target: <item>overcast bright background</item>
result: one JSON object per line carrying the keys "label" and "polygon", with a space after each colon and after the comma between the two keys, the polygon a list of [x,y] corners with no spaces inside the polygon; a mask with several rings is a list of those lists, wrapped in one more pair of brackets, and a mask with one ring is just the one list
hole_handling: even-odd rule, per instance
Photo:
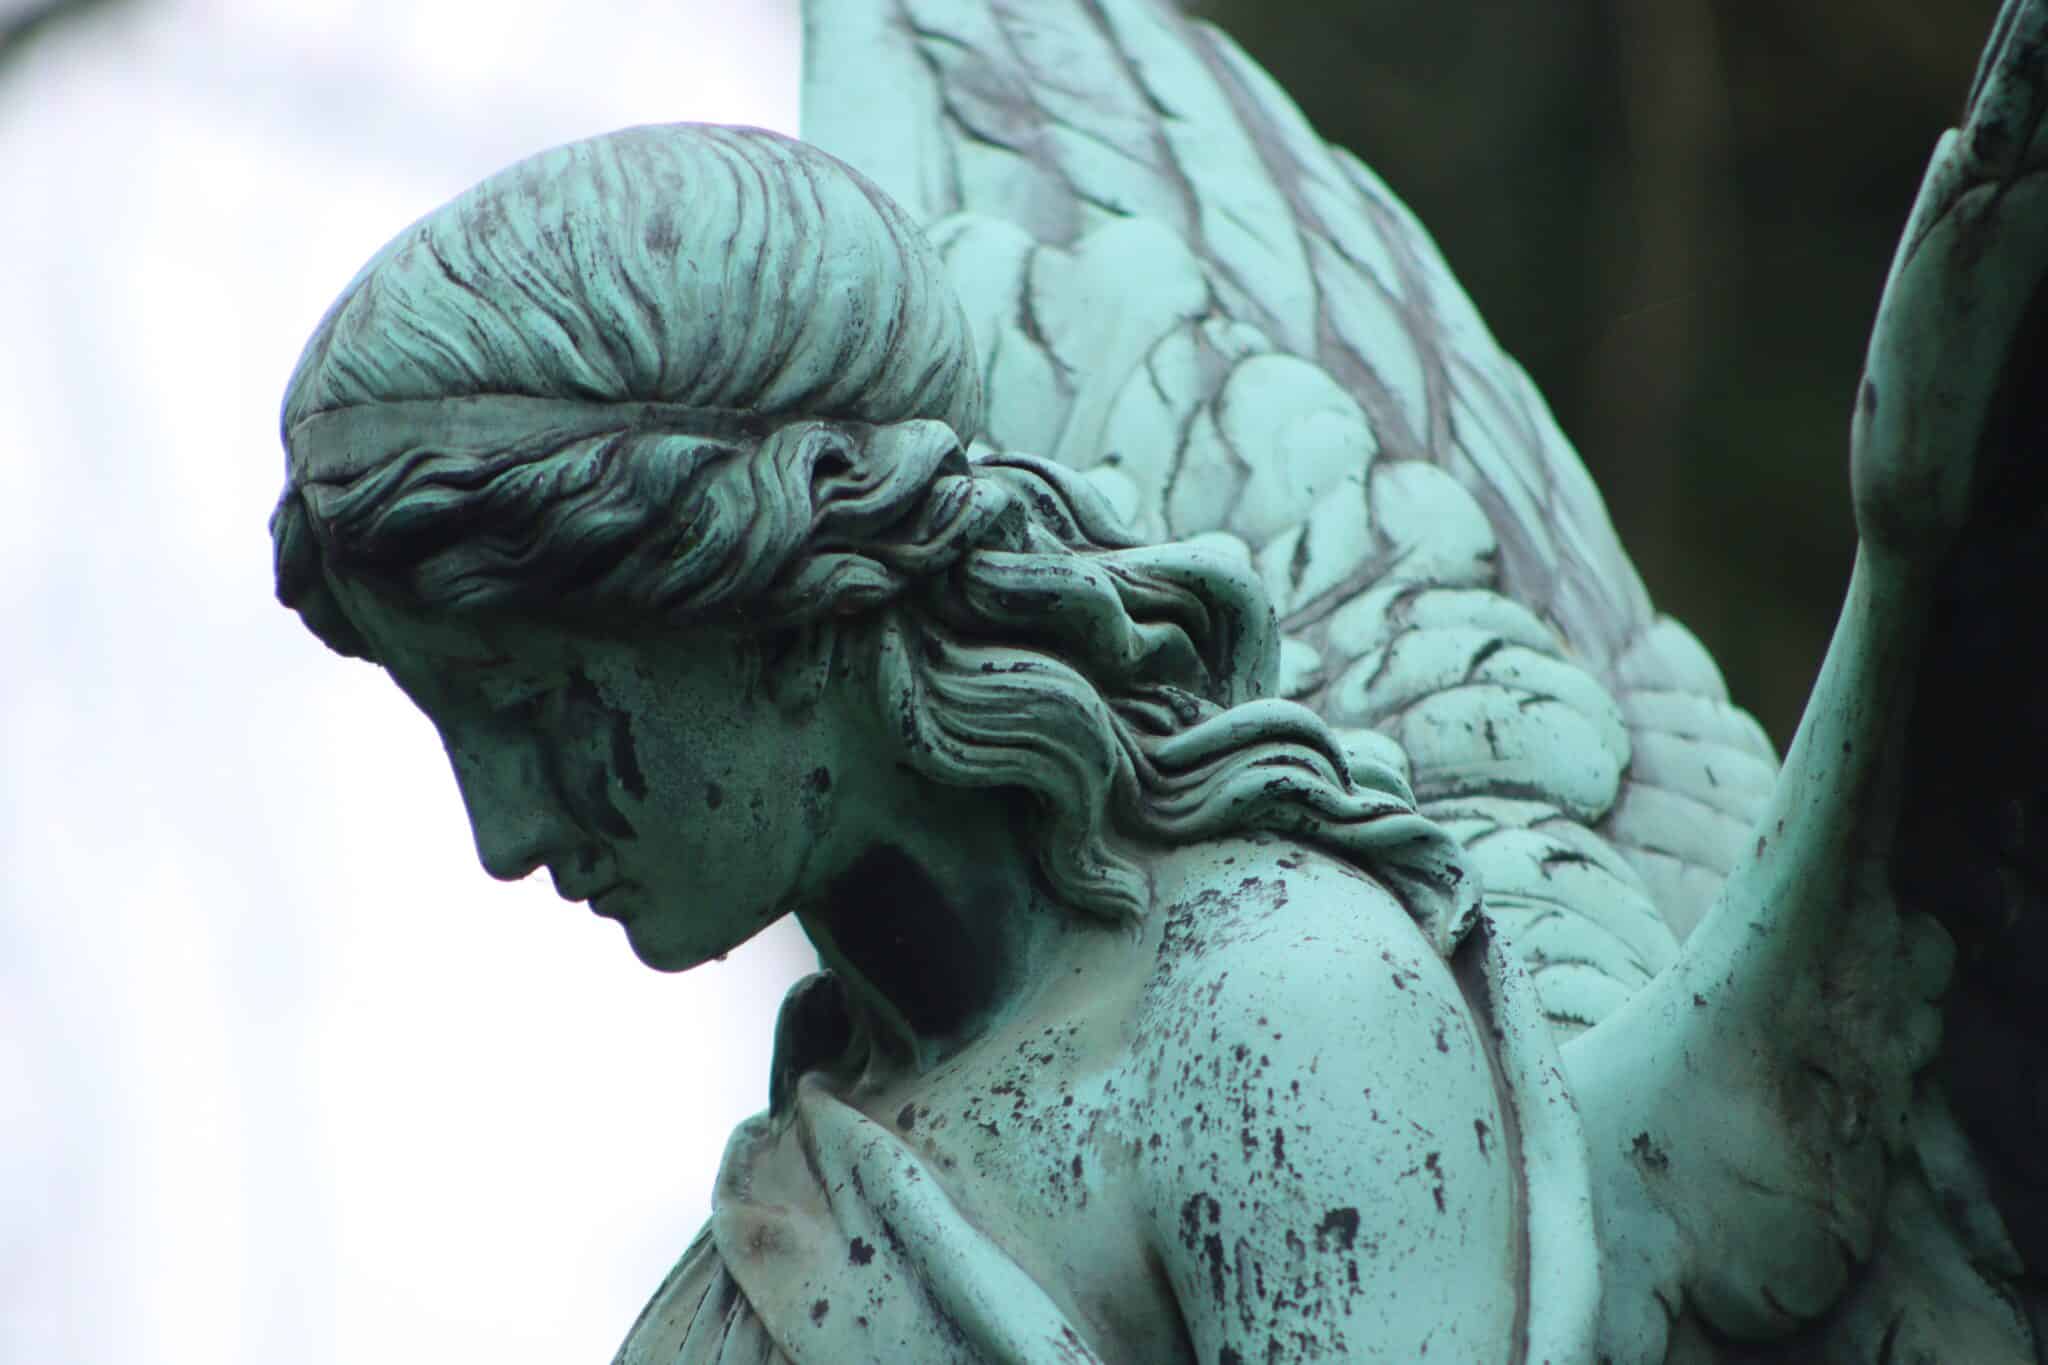
{"label": "overcast bright background", "polygon": [[633,123],[702,118],[795,130],[796,36],[791,4],[755,1],[161,0],[114,9],[43,38],[0,78],[0,1362],[604,1361],[701,1219],[726,1131],[762,1103],[774,1005],[808,957],[788,933],[680,979],[640,969],[616,931],[536,883],[501,888],[476,868],[456,794],[429,728],[373,669],[329,655],[272,601],[266,519],[282,480],[274,417],[289,367],[323,309],[371,252],[406,223],[505,163],[546,146]]}

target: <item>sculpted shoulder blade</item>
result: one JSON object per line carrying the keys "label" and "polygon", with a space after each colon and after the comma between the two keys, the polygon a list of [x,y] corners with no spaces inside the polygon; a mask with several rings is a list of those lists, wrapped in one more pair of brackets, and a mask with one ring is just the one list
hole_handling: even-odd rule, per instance
{"label": "sculpted shoulder blade", "polygon": [[1332,1358],[1587,1359],[1599,1292],[1581,1135],[1528,981],[1482,926],[1446,962],[1389,895],[1336,862],[1298,850],[1267,860],[1228,847],[1184,855],[1160,885],[1157,967],[1136,1019],[1132,1082],[1140,1098],[1122,1136],[1135,1159],[1134,1185],[1202,1359],[1264,1358],[1278,1341]]}

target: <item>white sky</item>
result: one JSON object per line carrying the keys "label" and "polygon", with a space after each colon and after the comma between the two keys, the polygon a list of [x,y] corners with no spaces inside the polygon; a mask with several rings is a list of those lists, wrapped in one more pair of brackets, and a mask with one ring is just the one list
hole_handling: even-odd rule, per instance
{"label": "white sky", "polygon": [[604,1361],[700,1220],[729,1127],[764,1102],[769,1026],[784,985],[810,961],[796,935],[778,930],[725,963],[676,979],[640,969],[615,931],[535,883],[503,888],[481,874],[431,729],[373,669],[329,655],[272,600],[266,518],[282,480],[275,416],[285,377],[321,311],[367,257],[401,226],[503,164],[542,147],[631,123],[698,118],[795,129],[796,39],[791,0],[527,0],[515,6],[456,0],[146,0],[47,39],[0,84],[0,1362]]}

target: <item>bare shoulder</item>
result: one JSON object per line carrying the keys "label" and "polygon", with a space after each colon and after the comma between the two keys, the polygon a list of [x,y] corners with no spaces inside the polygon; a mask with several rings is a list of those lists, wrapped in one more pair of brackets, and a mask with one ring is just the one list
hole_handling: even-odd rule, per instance
{"label": "bare shoulder", "polygon": [[1385,888],[1338,862],[1285,841],[1244,839],[1182,854],[1161,870],[1155,902],[1153,971],[1134,1018],[1130,1080],[1145,1097],[1123,1139],[1141,1155],[1137,1195],[1202,1360],[1326,1357],[1501,1360],[1512,1335],[1520,1225],[1487,1043],[1451,973]]}

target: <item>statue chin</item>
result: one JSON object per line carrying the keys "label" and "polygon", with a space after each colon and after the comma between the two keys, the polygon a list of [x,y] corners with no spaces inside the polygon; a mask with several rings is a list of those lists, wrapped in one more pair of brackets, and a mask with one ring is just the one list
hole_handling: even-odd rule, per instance
{"label": "statue chin", "polygon": [[691,920],[687,913],[669,909],[659,912],[638,913],[647,893],[635,887],[628,893],[635,899],[620,913],[611,915],[609,904],[598,913],[617,920],[635,957],[648,968],[668,974],[678,974],[724,958],[784,916],[781,910],[770,911],[747,931],[719,939],[706,939],[701,932],[705,925]]}

